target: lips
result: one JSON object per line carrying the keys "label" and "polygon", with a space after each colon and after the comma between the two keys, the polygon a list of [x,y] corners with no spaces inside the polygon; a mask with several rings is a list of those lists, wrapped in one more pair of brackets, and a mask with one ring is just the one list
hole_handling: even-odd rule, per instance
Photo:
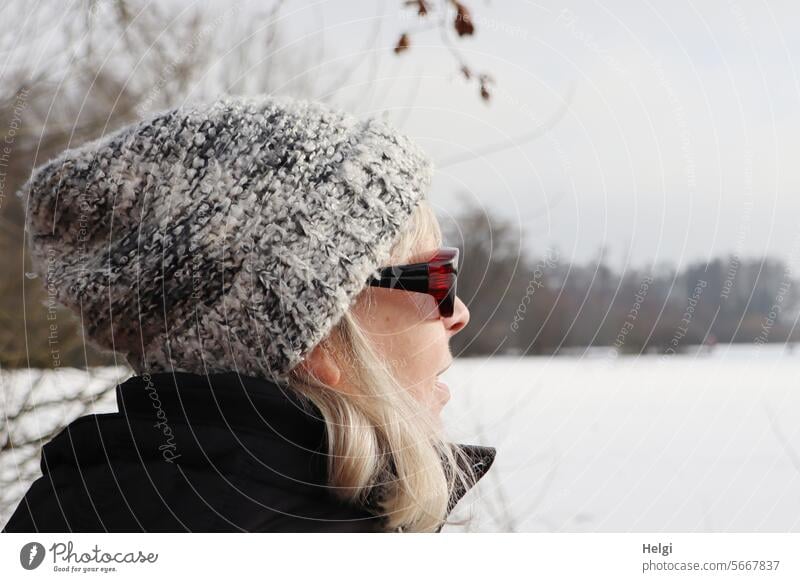
{"label": "lips", "polygon": [[449,401],[451,396],[450,393],[449,386],[438,377],[447,370],[452,364],[453,360],[451,359],[447,366],[440,370],[437,374],[435,385],[437,389],[437,392],[441,400],[442,407]]}

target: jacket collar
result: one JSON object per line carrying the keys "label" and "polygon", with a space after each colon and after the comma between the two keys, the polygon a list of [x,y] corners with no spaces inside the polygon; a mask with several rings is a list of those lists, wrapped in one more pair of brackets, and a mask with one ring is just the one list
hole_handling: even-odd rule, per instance
{"label": "jacket collar", "polygon": [[[269,431],[301,450],[322,452],[326,438],[325,424],[317,408],[291,391],[285,384],[230,372],[203,375],[186,372],[159,372],[151,375],[145,374],[132,377],[115,387],[119,412],[127,417],[158,418],[167,426],[173,422],[199,426],[210,424],[225,426],[233,433],[243,430],[251,432]],[[496,451],[495,447],[460,443],[450,443],[451,447],[460,448],[465,454],[467,461],[456,457],[463,469],[466,462],[477,478],[468,488],[459,484],[452,494],[448,508],[448,515],[460,500],[488,471],[494,462]]]}

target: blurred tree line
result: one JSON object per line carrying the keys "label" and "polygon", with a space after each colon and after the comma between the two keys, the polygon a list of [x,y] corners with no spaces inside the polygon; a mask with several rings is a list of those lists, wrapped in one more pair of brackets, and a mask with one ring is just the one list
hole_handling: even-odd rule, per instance
{"label": "blurred tree line", "polygon": [[610,266],[602,249],[594,259],[582,263],[568,262],[553,247],[537,253],[528,253],[511,221],[488,214],[484,207],[468,206],[452,224],[445,225],[446,237],[462,250],[458,294],[469,306],[471,317],[469,326],[451,340],[454,353],[461,355],[524,354],[551,354],[593,346],[607,346],[621,353],[673,353],[695,344],[794,342],[800,338],[796,325],[800,306],[798,287],[790,265],[775,258],[744,258],[733,255],[691,263],[680,269],[662,263],[650,271],[630,267],[621,272]]}

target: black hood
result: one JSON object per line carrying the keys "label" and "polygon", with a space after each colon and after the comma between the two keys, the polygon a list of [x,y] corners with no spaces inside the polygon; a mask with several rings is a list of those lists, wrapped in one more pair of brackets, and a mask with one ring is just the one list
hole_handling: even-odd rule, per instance
{"label": "black hood", "polygon": [[[43,474],[30,489],[3,531],[382,531],[382,519],[366,509],[339,501],[328,484],[326,425],[316,407],[281,384],[232,372],[207,375],[178,372],[136,376],[115,387],[119,412],[84,416],[74,421],[43,448],[41,466]],[[453,443],[467,454],[478,480],[490,469],[497,451],[492,447]],[[463,486],[452,493],[449,510],[467,493]]]}

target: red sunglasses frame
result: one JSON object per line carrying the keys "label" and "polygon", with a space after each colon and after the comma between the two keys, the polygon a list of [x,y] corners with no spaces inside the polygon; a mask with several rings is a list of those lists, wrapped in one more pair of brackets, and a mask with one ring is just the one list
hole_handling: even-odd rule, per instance
{"label": "red sunglasses frame", "polygon": [[453,316],[456,295],[459,249],[455,247],[441,247],[429,261],[384,267],[378,270],[380,278],[372,277],[368,278],[368,285],[378,287],[396,289],[427,294],[432,296],[436,299],[440,314],[444,318]]}

